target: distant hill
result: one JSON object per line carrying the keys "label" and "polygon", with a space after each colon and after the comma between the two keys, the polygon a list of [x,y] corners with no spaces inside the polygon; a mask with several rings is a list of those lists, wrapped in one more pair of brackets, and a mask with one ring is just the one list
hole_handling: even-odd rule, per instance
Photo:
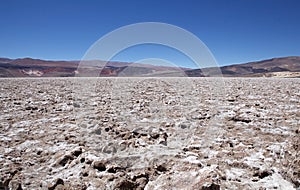
{"label": "distant hill", "polygon": [[[221,72],[224,77],[300,77],[300,56],[291,56],[293,57],[288,57],[276,58],[265,60],[254,62],[245,63],[226,66],[220,67]],[[189,77],[203,76],[216,76],[218,72],[217,73],[218,68],[206,68],[202,69],[196,69],[185,71]]]}
{"label": "distant hill", "polygon": [[28,58],[16,59],[0,58],[0,77],[63,77],[86,76],[100,76],[108,77],[115,76],[142,76],[161,75],[165,76],[172,75],[169,73],[175,73],[177,77],[177,75],[184,72],[188,68],[183,68],[162,66],[158,66],[146,64],[131,63],[123,62],[108,62],[107,64],[103,61],[86,61],[79,65],[80,61],[53,61],[36,59]]}
{"label": "distant hill", "polygon": [[186,76],[193,77],[207,77],[220,76],[220,71],[223,72],[221,76],[228,77],[300,77],[300,56],[294,56],[292,57],[274,58],[272,59],[254,62],[225,66],[218,68],[215,67],[199,69],[193,69],[177,67],[160,66],[148,64],[131,63],[123,62],[109,62],[105,65],[105,61],[86,61],[79,66],[79,61],[53,61],[28,58],[16,59],[0,58],[0,77],[63,77],[86,76],[102,76],[106,77],[119,76],[125,76],[127,77],[136,76],[169,77],[182,77]]}

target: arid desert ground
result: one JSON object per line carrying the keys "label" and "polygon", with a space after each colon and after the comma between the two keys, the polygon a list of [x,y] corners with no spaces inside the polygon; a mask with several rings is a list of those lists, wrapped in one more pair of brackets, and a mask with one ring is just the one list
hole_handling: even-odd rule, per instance
{"label": "arid desert ground", "polygon": [[102,190],[125,189],[167,190],[264,189],[300,189],[300,79],[250,78],[123,78],[32,78],[0,79],[0,189],[58,189],[98,189]]}

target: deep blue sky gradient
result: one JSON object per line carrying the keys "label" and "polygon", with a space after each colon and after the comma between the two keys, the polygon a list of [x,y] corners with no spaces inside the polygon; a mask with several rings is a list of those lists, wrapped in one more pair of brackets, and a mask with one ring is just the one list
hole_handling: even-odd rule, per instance
{"label": "deep blue sky gradient", "polygon": [[[92,44],[101,37],[109,32],[122,26],[139,22],[163,22],[179,26],[191,32],[200,38],[208,47],[214,55],[220,65],[239,63],[283,56],[300,55],[300,0],[294,0],[164,0],[50,0],[1,0],[0,5],[0,57],[18,58],[27,57],[56,60],[79,60]],[[138,48],[121,54],[115,58],[121,61],[131,61],[149,57],[161,57],[168,59],[165,54],[170,50],[155,46]]]}

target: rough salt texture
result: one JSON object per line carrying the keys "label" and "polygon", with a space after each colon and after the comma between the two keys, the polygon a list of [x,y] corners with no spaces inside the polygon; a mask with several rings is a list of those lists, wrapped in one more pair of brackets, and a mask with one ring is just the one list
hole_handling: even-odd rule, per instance
{"label": "rough salt texture", "polygon": [[51,190],[64,189],[144,189],[149,190],[172,189],[202,189],[299,189],[300,183],[300,87],[300,79],[261,79],[183,78],[103,78],[99,79],[85,78],[78,79],[45,78],[43,79],[0,79],[0,85],[0,189],[47,189]]}

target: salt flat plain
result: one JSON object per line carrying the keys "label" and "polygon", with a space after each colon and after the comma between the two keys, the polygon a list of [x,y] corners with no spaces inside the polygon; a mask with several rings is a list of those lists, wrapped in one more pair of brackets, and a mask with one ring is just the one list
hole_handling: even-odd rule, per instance
{"label": "salt flat plain", "polygon": [[300,79],[250,78],[42,78],[20,79],[0,79],[0,189],[144,189],[149,190],[158,189],[298,189],[300,185],[300,127]]}

